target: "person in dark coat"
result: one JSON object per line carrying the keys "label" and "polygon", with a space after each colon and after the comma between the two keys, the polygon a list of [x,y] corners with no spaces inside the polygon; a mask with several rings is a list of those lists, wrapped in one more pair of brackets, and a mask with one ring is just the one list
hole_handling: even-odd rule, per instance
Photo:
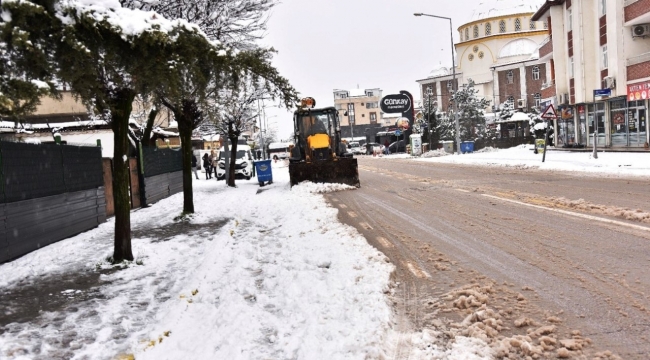
{"label": "person in dark coat", "polygon": [[203,162],[203,166],[206,172],[206,180],[209,179],[211,179],[211,162],[208,153],[205,153],[202,158]]}
{"label": "person in dark coat", "polygon": [[198,172],[198,160],[196,156],[196,154],[192,153],[192,170],[197,180],[199,179]]}

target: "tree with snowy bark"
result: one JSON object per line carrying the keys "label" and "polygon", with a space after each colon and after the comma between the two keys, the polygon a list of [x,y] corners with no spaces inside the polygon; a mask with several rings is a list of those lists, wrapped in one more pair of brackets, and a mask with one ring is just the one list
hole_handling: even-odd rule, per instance
{"label": "tree with snowy bark", "polygon": [[216,40],[232,48],[243,50],[257,48],[255,43],[263,37],[271,9],[280,1],[276,0],[161,0],[153,1],[131,0],[119,0],[123,7],[148,11],[154,11],[169,19],[183,19],[200,27],[209,39]]}
{"label": "tree with snowy bark", "polygon": [[459,116],[460,137],[462,141],[475,141],[479,139],[484,139],[488,134],[484,113],[486,107],[490,104],[489,100],[478,96],[478,90],[474,88],[475,84],[472,79],[468,79],[468,83],[462,85],[458,91],[452,95],[452,100],[456,105]]}
{"label": "tree with snowy bark", "polygon": [[[131,247],[128,157],[128,125],[134,99],[139,94],[147,94],[162,87],[170,87],[179,81],[174,66],[168,62],[174,55],[191,47],[202,53],[214,53],[215,49],[198,28],[183,21],[170,21],[155,13],[122,9],[115,0],[106,0],[102,2],[81,0],[74,2],[63,2],[54,7],[54,2],[18,2],[19,6],[3,9],[3,17],[6,26],[12,28],[14,33],[20,34],[36,32],[44,35],[42,46],[48,50],[47,59],[43,61],[41,82],[51,77],[64,84],[97,115],[110,123],[114,134],[113,194],[115,207],[115,225],[113,261],[134,260]],[[24,51],[9,53],[11,62],[4,62],[16,67],[14,73],[28,67],[17,60],[31,49],[23,46]],[[33,14],[26,17],[23,13]]]}
{"label": "tree with snowy bark", "polygon": [[[157,91],[160,101],[174,116],[179,126],[183,156],[184,213],[194,213],[192,190],[191,161],[191,136],[194,131],[206,135],[213,135],[215,131],[214,122],[202,124],[205,119],[216,118],[210,114],[219,111],[213,107],[220,102],[218,95],[222,89],[237,81],[242,72],[246,73],[257,80],[263,79],[273,86],[280,88],[291,98],[297,97],[295,92],[270,64],[274,49],[262,49],[254,45],[263,35],[270,10],[278,2],[274,0],[160,0],[155,2],[132,0],[120,0],[122,5],[129,8],[156,12],[170,19],[182,19],[197,25],[210,40],[222,46],[216,58],[190,49],[176,53],[176,57],[169,61],[174,63],[181,81],[173,86]],[[147,125],[148,129],[155,110],[151,111]],[[243,52],[231,51],[230,49],[244,50]]]}

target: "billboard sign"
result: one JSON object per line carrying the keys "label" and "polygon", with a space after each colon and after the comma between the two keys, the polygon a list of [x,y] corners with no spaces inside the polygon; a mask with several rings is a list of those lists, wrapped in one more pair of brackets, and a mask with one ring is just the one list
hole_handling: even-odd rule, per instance
{"label": "billboard sign", "polygon": [[628,84],[627,89],[628,101],[643,100],[650,98],[650,81],[646,81],[648,82],[644,82],[633,84]]}
{"label": "billboard sign", "polygon": [[386,113],[405,113],[410,110],[411,110],[412,106],[411,98],[405,94],[391,94],[393,95],[388,95],[382,98],[380,104],[381,110]]}

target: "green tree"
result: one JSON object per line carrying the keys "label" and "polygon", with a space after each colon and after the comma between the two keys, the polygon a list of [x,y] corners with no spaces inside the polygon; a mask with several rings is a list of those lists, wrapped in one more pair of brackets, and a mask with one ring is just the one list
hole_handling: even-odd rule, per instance
{"label": "green tree", "polygon": [[58,20],[52,17],[48,9],[53,10],[53,1],[29,2],[12,2],[0,2],[0,10],[3,14],[0,24],[0,117],[9,119],[17,123],[23,123],[24,117],[34,112],[39,104],[42,97],[48,95],[54,96],[58,95],[53,76],[54,71],[52,59],[52,53],[56,43],[60,38],[57,33],[50,30],[60,26]]}
{"label": "green tree", "polygon": [[484,98],[478,96],[478,90],[474,88],[475,84],[472,79],[468,79],[468,83],[462,85],[460,89],[452,96],[452,100],[457,104],[459,116],[460,137],[462,141],[484,139],[489,136],[484,114],[485,110],[489,105],[490,101]]}

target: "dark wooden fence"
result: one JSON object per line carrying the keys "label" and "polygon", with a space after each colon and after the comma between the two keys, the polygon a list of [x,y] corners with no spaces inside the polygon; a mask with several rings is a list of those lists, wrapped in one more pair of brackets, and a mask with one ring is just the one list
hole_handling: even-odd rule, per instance
{"label": "dark wooden fence", "polygon": [[150,147],[141,147],[142,170],[144,187],[141,198],[145,205],[151,204],[177,193],[183,191],[182,168],[182,154],[180,149],[169,149]]}
{"label": "dark wooden fence", "polygon": [[[29,144],[9,142],[0,142],[0,264],[45,246],[93,228],[114,214],[112,171],[112,159],[102,159],[100,147],[47,144]],[[153,203],[182,191],[182,158],[180,150],[143,147],[139,153],[139,157],[129,158],[131,209]]]}
{"label": "dark wooden fence", "polygon": [[97,147],[76,146],[45,144],[38,145],[8,142],[0,142],[0,263],[15,258],[29,252],[92,228],[106,220],[106,206],[101,156],[101,149]]}

